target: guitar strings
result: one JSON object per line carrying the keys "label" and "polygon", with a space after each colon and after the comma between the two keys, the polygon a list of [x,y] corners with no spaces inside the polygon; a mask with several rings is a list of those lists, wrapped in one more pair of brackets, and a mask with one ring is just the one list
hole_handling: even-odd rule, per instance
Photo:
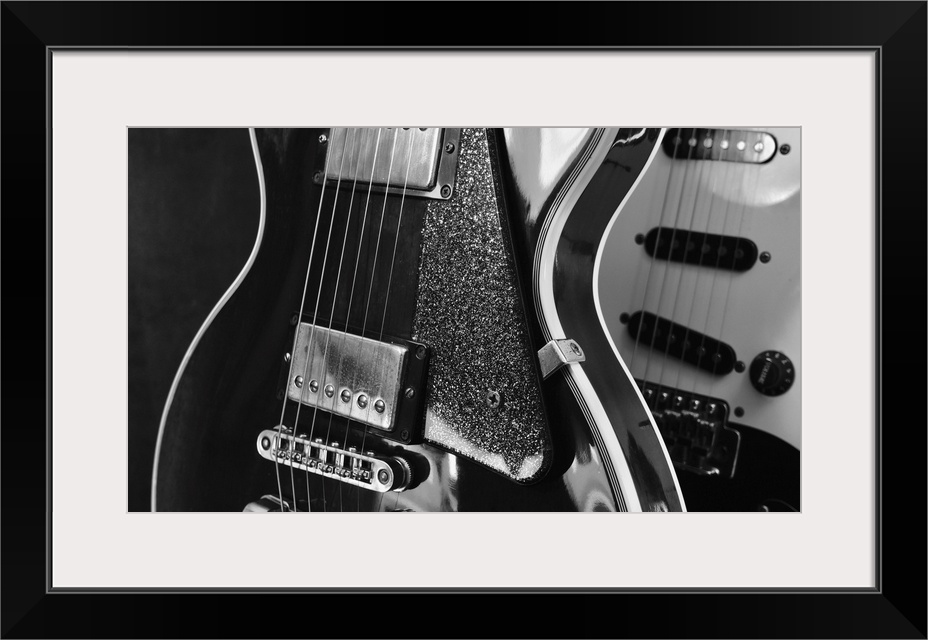
{"label": "guitar strings", "polygon": [[[326,185],[329,173],[329,161],[330,155],[326,154],[324,165],[322,185],[309,258],[303,288],[299,313],[297,319],[296,328],[290,352],[291,354],[285,386],[280,418],[278,422],[277,432],[278,450],[282,442],[282,432],[288,397],[287,390],[293,371],[293,364],[295,359],[299,325],[305,299],[306,291],[309,281],[319,222],[323,205]],[[281,511],[284,511],[284,500],[280,476],[280,465],[279,458],[275,456],[275,475],[277,479],[278,495],[281,505]],[[296,510],[295,495],[293,509]]]}
{"label": "guitar strings", "polygon": [[[386,314],[389,304],[395,260],[402,221],[406,195],[407,191],[413,144],[409,139],[407,146],[406,168],[394,241],[394,245],[387,282],[387,288],[384,300],[380,331],[377,339],[382,342],[386,319]],[[360,451],[363,453],[368,431],[365,425]],[[385,493],[381,491],[376,510],[380,511]],[[357,511],[360,512],[360,490],[358,494]],[[380,373],[383,378],[383,363]],[[367,410],[369,416],[371,402]],[[397,501],[400,495],[397,491]]]}
{"label": "guitar strings", "polygon": [[[671,192],[670,187],[677,164],[675,160],[682,137],[679,133],[673,141],[673,151],[667,183],[667,187],[662,191],[663,197],[657,223],[658,234],[655,239],[655,255],[662,237],[661,229]],[[647,272],[645,278],[644,288],[641,297],[641,303],[640,307],[642,315],[637,329],[634,336],[634,344],[631,361],[633,370],[634,369],[642,334],[644,330],[643,324],[644,314],[648,299],[648,295],[651,285],[651,279],[656,260],[647,260]],[[647,387],[647,367],[649,360],[649,355],[645,355],[645,362],[642,377],[641,390],[643,394]],[[630,310],[634,313],[634,307]]]}
{"label": "guitar strings", "polygon": [[[378,161],[376,150],[372,163],[372,167],[368,190],[368,198],[365,207],[364,219],[359,239],[348,302],[348,310],[345,317],[345,328],[342,334],[342,344],[343,348],[347,335],[350,322],[350,311],[352,306],[360,261],[362,242],[366,225],[374,178]],[[349,402],[355,403],[359,392],[357,386],[357,367],[353,372],[351,384],[352,396]],[[343,445],[345,450],[349,449],[348,440],[351,434],[350,428],[352,423],[349,405],[349,414],[346,418],[345,436]],[[344,510],[343,482],[338,482],[339,504],[339,509]],[[394,129],[391,153],[390,170],[392,172],[392,165],[398,134]],[[328,441],[330,437],[334,413],[330,412],[329,416],[326,439]],[[339,358],[339,372],[342,368],[345,355],[345,349],[341,348]],[[362,343],[359,342],[359,357]],[[363,330],[360,337],[364,339]]]}
{"label": "guitar strings", "polygon": [[[719,181],[722,181],[722,194],[732,194],[730,176],[734,162],[727,160],[732,143],[730,130],[717,130],[712,139],[712,145],[721,148],[717,159],[707,161],[718,164],[721,168],[717,171],[714,163],[710,168],[710,176],[715,177],[714,184],[709,184],[709,202],[707,208],[703,247],[709,247],[708,239],[712,226],[715,210],[715,196],[719,191]],[[715,263],[709,270],[709,293],[706,299],[706,310],[704,322],[699,323],[703,337],[702,350],[697,353],[696,369],[700,368],[705,352],[705,340],[710,334],[709,326],[716,284],[720,278],[721,259],[725,251],[723,242],[730,209],[728,197],[722,197],[724,203],[721,228],[719,230],[720,241],[716,248]],[[686,325],[688,331],[697,325],[693,320],[697,297],[696,292],[700,289],[701,269],[696,269],[696,281],[693,287],[693,303],[690,308]],[[674,387],[681,389],[685,386],[680,382],[682,367],[677,367]],[[693,394],[697,394],[699,377],[694,375],[689,391]],[[713,370],[717,369],[721,357],[718,353],[712,354]],[[703,406],[701,412],[708,415],[708,406]],[[714,446],[718,435],[714,435],[710,448]],[[735,277],[733,273],[724,275],[729,278]],[[710,265],[703,265],[701,257],[699,266],[706,267]],[[710,393],[713,382],[709,381]],[[719,173],[723,174],[720,180]]]}
{"label": "guitar strings", "polygon": [[[328,334],[323,354],[323,371],[320,378],[319,387],[320,393],[325,394],[326,377],[328,372],[327,368]],[[321,482],[323,512],[327,511],[326,494],[326,479],[324,473],[320,474]],[[316,424],[316,418],[318,411],[318,406],[314,406],[314,411],[310,435],[310,440],[312,440]],[[379,149],[381,134],[380,128],[378,129],[375,143],[374,154],[375,159]],[[364,221],[366,222],[370,197],[370,181],[364,213]],[[335,403],[339,400],[335,396],[336,390],[333,389],[332,403],[332,407],[330,411],[334,411]],[[358,164],[355,173],[356,177],[360,170],[360,165],[361,149],[359,146],[358,157]],[[329,447],[328,433],[323,443]],[[322,287],[320,281],[320,297]],[[317,313],[319,302],[317,297]],[[369,135],[366,143],[369,145]],[[335,212],[333,208],[333,220]],[[329,454],[325,454],[327,460]],[[337,297],[337,290],[334,295]],[[362,238],[363,236],[363,226],[362,228]],[[317,315],[318,314],[314,314],[314,319]],[[323,276],[325,272],[323,268]]]}
{"label": "guitar strings", "polygon": [[[654,342],[658,335],[658,319],[660,315],[661,302],[663,298],[666,287],[669,270],[666,265],[661,265],[664,267],[661,277],[661,283],[657,291],[657,302],[655,314],[656,316],[648,344],[648,349],[643,381],[648,381],[652,360],[655,350]],[[669,242],[669,252],[673,251],[685,190],[690,163],[695,145],[688,142],[687,163],[685,163],[680,195],[677,204]],[[663,216],[655,242],[654,257],[655,261],[657,256],[663,229]],[[661,375],[658,375],[658,381],[655,399],[659,398],[663,386]],[[640,336],[644,318],[643,311],[639,326],[638,332]],[[682,142],[684,130],[680,129],[679,134]],[[670,335],[667,339],[669,348],[670,340]]]}
{"label": "guitar strings", "polygon": [[[361,141],[363,137],[364,129],[345,128],[346,139],[353,131],[357,144],[353,173],[353,182],[347,210],[345,228],[333,294],[332,307],[330,313],[328,330],[324,347],[323,370],[319,384],[319,392],[325,395],[325,386],[328,372],[327,365],[327,354],[335,315],[335,311],[338,301],[339,285],[341,281],[341,274],[352,217],[353,206],[357,188],[363,145]],[[318,402],[314,406],[309,441],[313,441],[314,432],[318,411]],[[326,510],[325,495],[325,476],[322,474],[320,482],[323,488],[323,510]],[[351,295],[350,294],[347,314],[350,314]],[[324,444],[329,445],[328,433]],[[308,478],[309,474],[307,469],[307,486],[309,487]],[[338,401],[333,396],[333,403]],[[321,394],[319,402],[323,402]],[[344,344],[344,335],[341,342]],[[329,415],[331,424],[331,411]],[[363,226],[361,231],[363,235]]]}
{"label": "guitar strings", "polygon": [[[681,293],[692,292],[692,299],[684,326],[683,348],[685,353],[689,348],[695,347],[697,357],[694,366],[698,370],[707,351],[706,340],[709,334],[708,327],[703,327],[702,337],[695,346],[689,343],[691,334],[699,335],[693,324],[693,313],[697,303],[697,296],[701,279],[703,250],[709,246],[706,242],[712,216],[715,191],[712,181],[713,177],[718,178],[717,163],[724,162],[722,156],[731,145],[723,130],[721,141],[708,129],[702,141],[705,156],[701,163],[706,169],[709,175],[705,180],[697,179],[692,215],[687,234],[687,246],[684,251],[674,306]],[[697,221],[699,206],[699,195],[704,182],[707,188],[709,201],[706,210],[706,219],[703,243],[697,248],[692,240]],[[677,373],[673,384],[668,386],[674,393],[674,398],[680,397],[684,403],[679,407],[681,411],[694,411],[692,404],[686,404],[682,393],[685,389],[680,380],[685,364],[669,368]],[[687,254],[694,249],[698,251],[698,259],[694,269],[687,269]],[[715,267],[708,275],[712,288],[718,276],[718,261]],[[717,143],[721,151],[717,160],[712,158],[712,149]],[[684,280],[691,271],[693,275],[692,286],[684,285]],[[664,355],[661,379],[667,368],[667,354]],[[717,251],[716,260],[720,261],[722,252],[721,240]],[[706,302],[708,316],[712,301],[710,295]],[[718,353],[712,355],[714,366],[718,366]],[[691,392],[696,393],[696,376],[694,376]],[[669,318],[672,322],[676,316],[676,308]],[[717,432],[713,432],[713,444],[717,437]],[[683,464],[690,466],[690,460],[684,460]],[[699,142],[694,128],[693,137]]]}
{"label": "guitar strings", "polygon": [[[368,316],[375,278],[387,203],[389,199],[387,192],[390,186],[390,180],[392,176],[397,141],[400,135],[398,128],[393,128],[394,133],[393,143],[385,183],[385,192],[383,196],[383,202],[371,270],[369,281],[368,290],[360,336],[365,340]],[[366,422],[362,424],[364,437],[362,437],[361,452],[363,453],[368,427]],[[368,416],[374,401],[372,392],[368,392],[369,394],[366,412]],[[363,342],[359,341],[358,348],[355,358],[356,362],[360,359]],[[352,389],[356,388],[357,376],[357,369],[355,369],[352,381]],[[349,414],[346,435],[349,431],[352,420]],[[351,402],[356,401],[353,396]],[[360,493],[358,498],[360,502]]]}
{"label": "guitar strings", "polygon": [[[298,429],[300,412],[303,405],[303,397],[305,389],[309,385],[308,374],[310,370],[313,353],[313,341],[318,315],[319,305],[322,293],[331,240],[332,230],[334,226],[335,216],[343,172],[349,137],[346,132],[332,207],[332,215],[330,219],[322,265],[319,280],[314,311],[312,316],[313,320],[307,345],[307,355],[302,374],[302,381],[293,426],[294,435]],[[300,310],[297,321],[295,333],[298,338],[304,304],[302,300]],[[307,508],[311,512],[311,496],[307,495]],[[291,474],[291,481],[293,478],[293,468],[290,464]],[[307,292],[304,288],[303,296],[304,300]],[[291,360],[296,357],[295,348]],[[312,443],[312,433],[308,440]],[[289,387],[290,381],[288,377],[287,386]]]}
{"label": "guitar strings", "polygon": [[[672,396],[675,389],[665,382],[668,369],[666,365],[669,355],[670,347],[675,341],[673,325],[681,292],[684,288],[683,283],[687,270],[681,266],[675,287],[671,286],[668,295],[672,294],[670,312],[665,317],[670,324],[665,346],[660,361],[659,390],[669,389]],[[682,264],[686,265],[686,258],[691,248],[692,226],[696,213],[704,168],[706,163],[700,161],[696,158],[688,157],[688,161],[696,162],[693,197],[693,205],[689,213],[690,218],[683,239],[684,244],[682,258]],[[666,285],[668,275],[673,269],[671,258],[679,240],[672,239],[664,274],[664,284]],[[699,141],[696,128],[691,128],[689,142],[690,150],[690,156],[699,148]],[[684,357],[690,346],[689,341],[689,327],[684,327],[681,349]],[[681,189],[680,210],[687,195],[687,182],[685,178]],[[680,228],[680,219],[679,214],[674,227],[674,235]],[[663,298],[664,287],[662,287],[660,298]]]}
{"label": "guitar strings", "polygon": [[[746,181],[742,180],[742,196],[741,211],[735,236],[734,253],[737,255],[741,238],[742,238],[748,203],[750,201],[756,201],[758,188],[760,183],[760,177],[761,165],[754,165],[746,168],[745,173],[747,173],[749,178],[753,180],[753,186],[746,188]],[[725,292],[719,332],[720,336],[724,334],[733,279],[729,279],[728,285]],[[756,144],[763,141],[763,133],[758,131]],[[712,372],[715,373],[715,367]]]}
{"label": "guitar strings", "polygon": [[[307,503],[309,512],[312,512],[312,489],[310,479],[310,475],[308,467],[308,463],[305,464],[304,475],[306,486]],[[301,434],[304,440],[309,443],[309,449],[304,448],[303,454],[305,459],[311,456],[313,439],[312,438],[312,428],[309,434]],[[347,154],[348,142],[353,129],[345,128],[345,138],[341,162],[343,163]],[[312,358],[316,355],[314,350],[310,351],[308,346],[307,359]],[[351,205],[354,195],[354,189],[352,189],[351,199],[349,201],[349,216],[351,209]],[[312,380],[306,380],[307,376],[304,376],[304,384],[309,384],[312,392],[311,386]],[[314,332],[316,320],[314,317],[313,322],[314,327],[311,333],[311,338]],[[360,136],[356,135],[354,141],[358,144]],[[355,176],[354,186],[356,186],[357,181]],[[333,209],[333,224],[334,222],[334,207]],[[310,371],[313,367],[310,363]]]}

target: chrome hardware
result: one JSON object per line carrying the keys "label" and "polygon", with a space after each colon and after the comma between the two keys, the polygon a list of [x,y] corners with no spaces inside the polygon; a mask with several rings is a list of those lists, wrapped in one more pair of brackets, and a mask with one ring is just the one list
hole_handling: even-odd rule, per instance
{"label": "chrome hardware", "polygon": [[[345,186],[353,186],[355,181],[371,186],[373,191],[395,193],[406,192],[407,197],[421,197],[433,199],[447,199],[451,197],[457,165],[460,129],[387,127],[389,128],[333,128],[328,146],[328,181]],[[321,172],[314,175],[314,182],[320,183],[323,177]]]}
{"label": "chrome hardware", "polygon": [[383,413],[385,409],[385,405],[383,401],[382,400],[378,400],[374,403],[374,407],[375,411],[379,413]]}
{"label": "chrome hardware", "polygon": [[563,366],[567,364],[582,362],[586,360],[585,355],[579,345],[574,340],[568,339],[562,339],[558,340],[552,340],[538,351],[538,356],[541,367],[542,376],[545,380],[552,374]]}
{"label": "chrome hardware", "polygon": [[[403,385],[403,378],[408,358],[409,347],[375,340],[304,323],[300,323],[293,359],[293,368],[304,371],[310,380],[309,391],[301,389],[302,379],[299,384],[290,384],[287,395],[292,399],[389,432],[395,428],[396,410]],[[383,410],[369,411],[367,407],[371,400],[382,403]],[[323,384],[324,394],[314,393]],[[351,402],[357,394],[358,403]]]}
{"label": "chrome hardware", "polygon": [[303,377],[301,376],[296,376],[294,380],[294,383],[296,387],[301,388],[303,384]]}
{"label": "chrome hardware", "polygon": [[[354,446],[344,450],[337,441],[326,445],[320,437],[311,442],[307,439],[295,437],[287,433],[278,434],[275,428],[261,431],[257,439],[257,449],[262,458],[312,473],[378,492],[401,491],[408,487],[412,481],[411,466],[400,456],[380,457],[369,451],[364,454],[358,453]],[[263,449],[264,440],[269,440],[273,445],[268,449]],[[296,451],[297,445],[302,445],[303,453]]]}

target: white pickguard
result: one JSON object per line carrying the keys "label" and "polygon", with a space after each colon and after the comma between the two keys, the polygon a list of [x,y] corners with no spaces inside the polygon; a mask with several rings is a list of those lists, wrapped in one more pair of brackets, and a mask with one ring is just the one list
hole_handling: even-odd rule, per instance
{"label": "white pickguard", "polygon": [[[802,370],[800,346],[800,130],[796,128],[762,128],[791,149],[787,155],[777,154],[768,164],[758,165],[713,161],[673,159],[659,151],[635,191],[624,204],[604,246],[599,287],[602,310],[607,327],[634,378],[726,400],[733,411],[740,406],[744,416],[731,415],[731,421],[759,428],[799,448]],[[742,273],[652,259],[634,238],[658,226],[737,236],[753,240],[760,252],[770,252],[771,260],[765,264],[758,260],[750,270]],[[638,346],[619,317],[644,309],[729,344],[746,367],[745,372],[717,376],[642,345]],[[754,357],[766,350],[782,351],[793,361],[797,376],[787,393],[774,397],[764,396],[751,385],[748,370]]]}

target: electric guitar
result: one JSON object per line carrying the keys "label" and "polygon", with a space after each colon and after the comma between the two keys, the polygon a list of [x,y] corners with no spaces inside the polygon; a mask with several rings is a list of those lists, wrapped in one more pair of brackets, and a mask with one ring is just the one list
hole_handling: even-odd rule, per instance
{"label": "electric guitar", "polygon": [[604,241],[621,202],[633,192],[647,165],[660,154],[658,129],[446,129],[401,127],[373,129],[250,129],[262,203],[254,248],[243,269],[205,321],[183,359],[164,408],[156,448],[152,486],[153,511],[683,511],[685,507],[673,464],[641,393],[623,363],[604,322],[598,286]]}
{"label": "electric guitar", "polygon": [[[622,357],[640,387],[660,429],[688,496],[696,489],[723,494],[746,477],[741,493],[751,492],[759,509],[767,498],[798,508],[800,425],[800,147],[799,128],[736,129],[665,129],[657,152],[635,191],[630,193],[604,243],[602,271],[614,277],[600,282],[604,319]],[[702,502],[694,500],[689,506],[702,509]]]}

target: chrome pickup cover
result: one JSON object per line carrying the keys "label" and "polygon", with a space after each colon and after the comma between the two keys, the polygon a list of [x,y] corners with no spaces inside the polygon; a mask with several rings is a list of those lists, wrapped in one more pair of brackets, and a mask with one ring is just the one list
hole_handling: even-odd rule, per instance
{"label": "chrome pickup cover", "polygon": [[409,196],[445,200],[449,199],[454,191],[455,175],[457,164],[460,129],[401,127],[380,128],[332,128],[329,132],[325,170],[314,175],[315,183],[321,183],[323,176],[332,184],[338,184],[345,188],[353,188],[357,185],[371,186],[374,192],[402,193]]}
{"label": "chrome pickup cover", "polygon": [[387,431],[393,431],[408,353],[408,347],[370,339],[307,323],[300,323],[287,390],[290,399],[340,415],[363,424]]}

